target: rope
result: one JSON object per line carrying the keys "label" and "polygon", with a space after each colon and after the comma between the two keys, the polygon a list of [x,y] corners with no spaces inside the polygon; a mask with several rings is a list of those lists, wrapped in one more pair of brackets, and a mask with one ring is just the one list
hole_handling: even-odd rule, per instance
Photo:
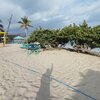
{"label": "rope", "polygon": [[[45,75],[45,77],[51,78],[51,79],[56,81],[57,82],[62,84],[67,87],[80,94],[91,99],[91,100],[95,100],[97,99],[93,97],[77,89],[72,86],[71,86],[64,82],[55,78],[55,77],[50,75],[50,77],[49,77]],[[43,74],[35,70],[23,67],[23,66],[13,62],[8,61],[10,60],[3,59],[3,61],[11,63],[18,66],[18,67],[23,68],[32,72],[34,72],[41,75]]]}

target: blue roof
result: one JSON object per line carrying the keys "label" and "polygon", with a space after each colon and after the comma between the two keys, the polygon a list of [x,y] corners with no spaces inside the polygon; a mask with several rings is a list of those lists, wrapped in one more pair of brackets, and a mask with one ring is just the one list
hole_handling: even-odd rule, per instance
{"label": "blue roof", "polygon": [[13,40],[24,40],[24,37],[19,36],[17,36],[13,38],[15,39]]}

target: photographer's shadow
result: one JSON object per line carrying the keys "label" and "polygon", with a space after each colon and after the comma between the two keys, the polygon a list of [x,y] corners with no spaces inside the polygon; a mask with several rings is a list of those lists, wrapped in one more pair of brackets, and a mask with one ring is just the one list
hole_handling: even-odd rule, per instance
{"label": "photographer's shadow", "polygon": [[35,100],[51,100],[50,93],[50,80],[51,82],[50,76],[52,72],[53,69],[52,68],[50,69],[48,68],[44,74],[42,76],[41,81],[41,85],[38,92]]}
{"label": "photographer's shadow", "polygon": [[[84,93],[88,95],[89,96],[87,96],[77,93],[74,94],[73,97],[75,100],[100,100],[100,72],[98,71],[91,70],[89,69],[86,74],[80,73],[81,78],[82,76],[81,82],[77,85],[76,86],[77,89],[84,92]],[[87,97],[90,96],[92,97]]]}

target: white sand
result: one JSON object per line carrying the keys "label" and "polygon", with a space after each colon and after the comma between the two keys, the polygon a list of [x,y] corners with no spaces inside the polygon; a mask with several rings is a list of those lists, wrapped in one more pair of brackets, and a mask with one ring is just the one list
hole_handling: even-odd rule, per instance
{"label": "white sand", "polygon": [[[48,76],[52,75],[57,79],[62,81],[91,96],[95,98],[97,99],[95,100],[100,100],[100,59],[99,57],[83,54],[78,53],[74,52],[70,52],[65,50],[42,51],[41,53],[37,54],[32,53],[31,55],[28,55],[28,52],[26,50],[22,49],[19,48],[19,45],[7,45],[9,46],[0,48],[0,100],[94,100],[88,98],[83,95],[71,90],[71,89],[58,82],[57,82],[48,78],[44,76]],[[43,75],[38,75],[40,74],[31,71],[34,69]],[[52,72],[51,70],[52,67]],[[27,70],[30,69],[32,70]]]}

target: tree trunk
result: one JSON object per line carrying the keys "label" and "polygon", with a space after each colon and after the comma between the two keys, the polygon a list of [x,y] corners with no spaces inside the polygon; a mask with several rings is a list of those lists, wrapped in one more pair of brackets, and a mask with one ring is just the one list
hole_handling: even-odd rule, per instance
{"label": "tree trunk", "polygon": [[25,38],[27,39],[25,39],[27,46],[27,50],[28,48],[28,29],[25,29]]}
{"label": "tree trunk", "polygon": [[28,35],[28,30],[26,28],[25,30],[25,35],[26,39]]}

